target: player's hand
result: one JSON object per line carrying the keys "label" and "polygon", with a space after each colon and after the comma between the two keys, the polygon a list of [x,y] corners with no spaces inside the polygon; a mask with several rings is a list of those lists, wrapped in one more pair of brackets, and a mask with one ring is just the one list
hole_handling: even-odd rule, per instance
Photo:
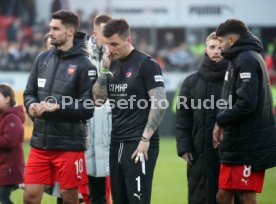
{"label": "player's hand", "polygon": [[193,161],[193,156],[191,152],[187,152],[183,154],[182,157],[184,159],[189,163],[191,164]]}
{"label": "player's hand", "polygon": [[148,151],[150,143],[151,142],[140,141],[138,146],[136,150],[133,153],[131,157],[131,159],[135,159],[135,163],[137,163],[139,160],[142,161],[145,159],[147,162],[148,158]]}
{"label": "player's hand", "polygon": [[40,117],[44,112],[53,112],[59,109],[60,109],[60,105],[56,103],[52,103],[45,101],[41,101],[38,106],[38,110],[37,111]]}
{"label": "player's hand", "polygon": [[38,117],[39,116],[37,110],[39,103],[31,103],[29,107],[28,111],[30,115],[30,116],[34,117]]}
{"label": "player's hand", "polygon": [[109,51],[106,45],[103,45],[103,54],[104,52],[103,57],[103,63],[102,65],[104,68],[109,70],[109,69],[111,62],[111,56]]}
{"label": "player's hand", "polygon": [[221,128],[216,122],[213,130],[213,144],[214,148],[218,148],[218,147],[221,143],[223,139],[224,128],[223,130],[222,126]]}

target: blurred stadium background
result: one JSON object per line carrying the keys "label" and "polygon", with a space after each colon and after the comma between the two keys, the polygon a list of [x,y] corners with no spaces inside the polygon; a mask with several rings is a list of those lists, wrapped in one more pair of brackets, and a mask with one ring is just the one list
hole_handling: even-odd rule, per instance
{"label": "blurred stadium background", "polygon": [[[230,1],[210,0],[141,0],[137,1],[121,0],[6,0],[0,0],[0,82],[7,82],[14,86],[17,92],[19,103],[22,103],[22,94],[35,56],[41,51],[42,45],[43,37],[48,31],[48,25],[51,17],[51,13],[60,9],[68,9],[76,11],[79,15],[81,19],[81,23],[80,30],[91,34],[93,30],[92,23],[95,16],[101,13],[107,13],[114,17],[122,17],[128,20],[132,29],[133,43],[135,47],[154,56],[162,68],[170,106],[167,112],[160,129],[162,135],[174,135],[175,111],[172,107],[174,96],[185,77],[191,72],[197,69],[199,63],[204,52],[204,45],[206,36],[211,32],[222,22],[229,18],[238,18],[244,21],[250,28],[262,41],[264,45],[263,55],[265,59],[273,80],[274,80],[273,70],[275,69],[276,49],[276,0],[270,0],[261,1],[257,0],[234,0]],[[28,119],[26,122],[26,138],[30,138],[32,124]]]}

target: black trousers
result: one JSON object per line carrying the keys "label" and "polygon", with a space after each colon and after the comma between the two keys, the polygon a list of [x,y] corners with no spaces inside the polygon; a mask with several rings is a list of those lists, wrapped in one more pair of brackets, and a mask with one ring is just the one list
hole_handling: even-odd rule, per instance
{"label": "black trousers", "polygon": [[152,184],[153,175],[155,166],[158,156],[159,150],[159,146],[150,147],[148,151],[148,161],[135,163],[131,158],[131,156],[138,146],[138,142],[127,142],[125,143],[111,143],[110,150],[110,169],[111,189],[113,204],[150,204]]}
{"label": "black trousers", "polygon": [[106,193],[106,177],[96,177],[88,176],[89,182],[89,190],[90,194],[89,196],[90,204],[107,204]]}
{"label": "black trousers", "polygon": [[0,186],[0,203],[3,204],[14,204],[10,199],[10,197],[12,190],[17,186],[15,185],[8,185],[4,186]]}

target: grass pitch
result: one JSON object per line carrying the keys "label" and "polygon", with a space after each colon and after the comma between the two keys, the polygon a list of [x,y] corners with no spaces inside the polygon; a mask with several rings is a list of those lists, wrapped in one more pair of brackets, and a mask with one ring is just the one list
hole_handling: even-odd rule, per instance
{"label": "grass pitch", "polygon": [[[182,159],[178,158],[176,152],[176,143],[174,137],[165,137],[161,139],[160,148],[160,152],[157,163],[154,176],[152,194],[152,204],[187,204],[187,190],[186,167],[186,162]],[[258,203],[263,204],[276,204],[275,199],[273,199],[273,194],[275,198],[276,182],[276,168],[273,168],[266,171],[265,181],[263,191],[263,193],[257,195]],[[23,204],[23,190],[19,189],[12,193],[12,199],[15,204]],[[44,194],[43,197],[42,204],[56,204],[56,198]],[[29,143],[25,143],[24,148],[25,154],[27,159],[29,151]]]}

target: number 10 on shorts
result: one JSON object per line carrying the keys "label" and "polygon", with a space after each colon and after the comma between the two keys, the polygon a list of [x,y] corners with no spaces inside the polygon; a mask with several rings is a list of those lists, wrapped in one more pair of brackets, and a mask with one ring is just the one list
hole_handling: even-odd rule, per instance
{"label": "number 10 on shorts", "polygon": [[81,158],[80,160],[76,160],[74,164],[75,164],[76,169],[76,173],[77,177],[81,179],[83,170],[83,159]]}

